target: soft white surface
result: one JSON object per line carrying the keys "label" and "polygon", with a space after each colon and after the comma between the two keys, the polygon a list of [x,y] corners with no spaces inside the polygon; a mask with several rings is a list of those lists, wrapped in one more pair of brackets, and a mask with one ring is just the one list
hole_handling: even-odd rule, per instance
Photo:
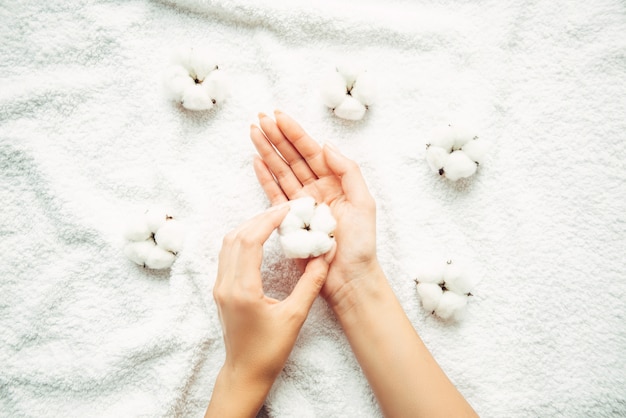
{"label": "soft white surface", "polygon": [[[349,1],[274,1],[181,0],[172,2],[23,0],[0,4],[0,256],[0,416],[201,416],[225,353],[212,292],[222,235],[268,205],[252,171],[248,126],[258,111],[270,112],[275,107],[294,115],[317,140],[330,140],[360,164],[378,204],[379,257],[409,317],[446,372],[483,417],[616,416],[626,415],[626,256],[626,8],[622,0],[517,2],[513,1],[363,1],[357,8]],[[260,415],[283,417],[377,417],[381,413],[342,333],[323,301],[316,302],[284,371]],[[225,59],[219,66],[231,74],[232,97],[208,113],[188,112],[170,102],[161,91],[159,75],[173,47],[201,42]],[[157,204],[175,207],[190,229],[185,248],[168,274],[145,271],[123,257],[123,217],[135,209]],[[480,276],[464,322],[448,326],[422,311],[413,280],[419,262],[434,253],[473,260]],[[484,166],[470,179],[451,184],[432,174],[424,158],[424,137],[431,129],[464,116],[494,145]],[[316,94],[322,75],[344,55],[361,62],[381,80],[379,99],[361,122],[346,122],[333,117]],[[293,263],[284,260],[275,236],[266,247],[265,286],[274,297],[287,294],[297,279]]]}

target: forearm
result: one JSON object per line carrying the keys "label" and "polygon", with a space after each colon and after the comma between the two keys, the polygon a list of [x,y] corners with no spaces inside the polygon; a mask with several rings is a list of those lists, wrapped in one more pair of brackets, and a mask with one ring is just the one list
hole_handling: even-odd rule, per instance
{"label": "forearm", "polygon": [[204,418],[255,417],[262,406],[271,387],[272,382],[268,382],[239,375],[235,372],[223,367],[220,372],[216,381],[211,399]]}
{"label": "forearm", "polygon": [[475,413],[443,372],[421,340],[410,322],[387,281],[381,268],[376,268],[369,277],[354,281],[351,289],[345,289],[343,301],[333,308],[340,323],[386,417],[402,417],[406,416],[423,417],[475,416]]}

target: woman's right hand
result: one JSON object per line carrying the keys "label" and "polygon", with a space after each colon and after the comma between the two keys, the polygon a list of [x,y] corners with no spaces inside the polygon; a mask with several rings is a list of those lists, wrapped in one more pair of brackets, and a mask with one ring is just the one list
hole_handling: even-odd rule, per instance
{"label": "woman's right hand", "polygon": [[336,238],[337,250],[321,294],[335,312],[350,308],[350,294],[364,283],[360,282],[379,275],[380,269],[376,255],[376,206],[357,164],[344,156],[332,145],[326,144],[323,148],[304,131],[297,122],[287,115],[277,111],[275,121],[263,114],[259,115],[261,129],[253,124],[251,128],[251,138],[261,158],[255,158],[254,166],[257,177],[272,205],[275,205],[307,195],[314,197],[316,201],[327,203],[337,221]]}

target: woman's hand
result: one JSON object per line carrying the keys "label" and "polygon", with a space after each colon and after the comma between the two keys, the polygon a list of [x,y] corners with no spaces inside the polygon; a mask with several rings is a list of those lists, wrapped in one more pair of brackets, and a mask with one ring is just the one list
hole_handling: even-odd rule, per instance
{"label": "woman's hand", "polygon": [[337,223],[335,234],[337,245],[337,253],[328,273],[328,277],[321,293],[335,312],[350,308],[350,299],[345,296],[359,286],[359,280],[365,280],[380,271],[376,255],[376,229],[375,225],[376,207],[357,164],[339,153],[335,147],[327,144],[322,148],[292,118],[281,112],[275,112],[276,122],[263,114],[259,115],[261,129],[253,125],[251,129],[251,138],[261,158],[255,158],[254,166],[257,177],[272,205],[277,205],[307,195],[314,197],[319,202],[325,202],[330,206]]}
{"label": "woman's hand", "polygon": [[260,408],[272,384],[282,369],[295,343],[298,334],[316,297],[324,284],[330,262],[334,254],[334,247],[328,254],[313,259],[307,264],[306,269],[290,295],[283,302],[264,295],[260,270],[263,256],[263,244],[280,224],[288,211],[287,204],[270,209],[245,223],[225,236],[219,258],[218,274],[213,292],[222,326],[226,350],[226,358],[215,385],[211,401],[207,410],[206,417],[254,416]]}

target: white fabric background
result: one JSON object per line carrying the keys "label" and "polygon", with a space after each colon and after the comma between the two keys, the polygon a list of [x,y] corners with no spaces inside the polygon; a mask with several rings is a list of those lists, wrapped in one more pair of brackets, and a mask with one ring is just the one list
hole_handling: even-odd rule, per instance
{"label": "white fabric background", "polygon": [[[319,141],[329,140],[360,164],[378,204],[379,257],[405,311],[439,362],[482,417],[605,417],[626,415],[625,237],[626,215],[626,7],[623,1],[332,1],[239,1],[233,0],[111,1],[0,1],[0,308],[0,416],[202,416],[225,352],[211,292],[222,235],[268,205],[253,174],[248,129],[257,112],[278,108],[293,115]],[[259,415],[277,417],[377,417],[381,413],[337,323],[323,301],[316,302],[290,358]],[[192,114],[164,99],[158,78],[172,47],[200,44],[213,49],[233,82],[232,96],[219,110]],[[122,254],[121,230],[126,215],[154,204],[170,204],[190,226],[186,249],[169,272],[156,273],[133,266]],[[444,324],[422,311],[413,282],[420,261],[437,255],[470,259],[480,280],[467,319],[459,324]],[[494,149],[474,179],[453,184],[431,173],[423,157],[429,129],[461,118],[470,119]],[[315,93],[320,79],[340,59],[360,61],[380,78],[381,97],[363,121],[352,123],[334,118]],[[283,259],[274,237],[266,246],[265,285],[270,294],[284,297],[297,279],[293,264]]]}

